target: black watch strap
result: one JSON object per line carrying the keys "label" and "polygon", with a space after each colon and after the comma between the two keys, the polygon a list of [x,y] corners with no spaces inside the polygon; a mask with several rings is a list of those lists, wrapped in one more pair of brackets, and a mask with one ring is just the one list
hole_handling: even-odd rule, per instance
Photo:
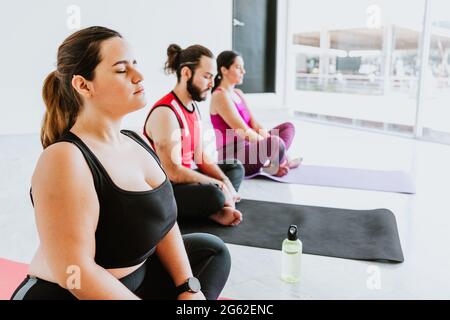
{"label": "black watch strap", "polygon": [[177,287],[176,288],[176,292],[177,296],[185,292],[198,293],[201,289],[200,281],[197,278],[193,277],[189,277],[184,283]]}

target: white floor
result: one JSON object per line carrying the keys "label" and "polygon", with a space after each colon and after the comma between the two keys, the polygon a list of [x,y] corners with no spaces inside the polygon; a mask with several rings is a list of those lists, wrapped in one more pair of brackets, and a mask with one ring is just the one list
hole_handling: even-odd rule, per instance
{"label": "white floor", "polygon": [[[229,245],[232,258],[232,271],[222,296],[237,299],[450,299],[450,200],[450,146],[412,140],[294,120],[297,128],[297,136],[291,150],[291,155],[302,155],[305,164],[327,165],[386,170],[402,170],[410,172],[416,183],[418,194],[412,195],[297,185],[278,184],[266,181],[245,181],[241,189],[241,195],[245,198],[309,205],[354,209],[388,208],[394,212],[397,220],[405,261],[401,264],[390,264],[349,260],[303,254],[302,281],[295,285],[286,284],[279,279],[281,259],[280,251]],[[37,135],[0,136],[0,257],[29,262],[38,244],[33,213],[28,194],[29,182],[40,148]],[[275,119],[273,113],[262,116],[262,122],[269,126],[277,124],[282,119]]]}

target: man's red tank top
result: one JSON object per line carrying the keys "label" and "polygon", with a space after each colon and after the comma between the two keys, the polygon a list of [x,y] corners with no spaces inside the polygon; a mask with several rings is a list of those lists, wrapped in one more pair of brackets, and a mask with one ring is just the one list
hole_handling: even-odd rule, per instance
{"label": "man's red tank top", "polygon": [[180,100],[173,91],[172,91],[154,104],[150,110],[144,125],[144,134],[148,139],[154,150],[156,150],[154,143],[151,138],[147,134],[145,128],[148,120],[152,112],[159,107],[166,107],[171,109],[176,116],[180,126],[181,132],[181,147],[182,165],[188,168],[192,168],[192,163],[194,159],[194,153],[195,147],[201,143],[201,133],[200,116],[197,105],[193,102],[192,105],[194,110],[189,110]]}

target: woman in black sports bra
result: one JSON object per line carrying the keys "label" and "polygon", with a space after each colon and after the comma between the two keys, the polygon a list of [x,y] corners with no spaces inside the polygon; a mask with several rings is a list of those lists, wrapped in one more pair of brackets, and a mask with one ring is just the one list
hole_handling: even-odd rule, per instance
{"label": "woman in black sports bra", "polygon": [[57,70],[51,73],[44,82],[43,97],[47,108],[41,133],[41,139],[44,149],[33,175],[31,193],[40,240],[40,245],[30,267],[28,275],[11,297],[16,300],[48,299],[216,299],[225,285],[230,269],[230,258],[227,248],[219,238],[208,234],[192,234],[181,236],[176,220],[177,209],[171,184],[164,172],[155,153],[137,133],[118,129],[124,116],[145,106],[145,97],[142,83],[143,77],[137,69],[128,46],[119,33],[103,27],[91,27],[77,32],[67,38],[58,50]]}

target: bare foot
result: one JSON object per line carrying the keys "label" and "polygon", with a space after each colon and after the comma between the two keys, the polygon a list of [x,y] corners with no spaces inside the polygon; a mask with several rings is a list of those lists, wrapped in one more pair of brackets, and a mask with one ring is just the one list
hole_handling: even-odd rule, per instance
{"label": "bare foot", "polygon": [[288,173],[290,168],[289,169],[288,163],[284,163],[279,166],[278,171],[274,174],[273,175],[277,177],[281,177],[287,174]]}
{"label": "bare foot", "polygon": [[274,163],[269,163],[269,164],[263,167],[262,170],[264,172],[270,175],[274,175],[278,172],[279,168],[279,166],[272,164]]}
{"label": "bare foot", "polygon": [[285,175],[289,172],[289,168],[288,163],[286,160],[284,162],[277,166],[272,164],[270,166],[266,167],[263,168],[263,171],[269,174],[277,177],[281,177]]}
{"label": "bare foot", "polygon": [[288,161],[288,166],[290,169],[294,169],[298,167],[299,167],[303,160],[304,159],[300,157],[298,158],[292,159]]}
{"label": "bare foot", "polygon": [[238,210],[235,209],[231,207],[224,207],[223,209],[216,213],[210,216],[210,219],[222,225],[227,226],[237,226],[242,220],[242,213]]}

